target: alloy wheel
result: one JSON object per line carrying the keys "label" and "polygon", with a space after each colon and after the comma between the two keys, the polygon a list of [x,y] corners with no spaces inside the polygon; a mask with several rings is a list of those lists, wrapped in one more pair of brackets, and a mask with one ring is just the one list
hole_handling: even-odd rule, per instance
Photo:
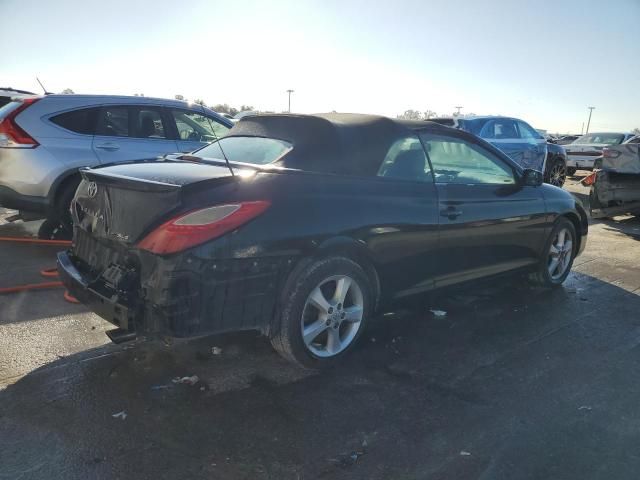
{"label": "alloy wheel", "polygon": [[565,166],[558,162],[553,165],[549,174],[549,182],[550,184],[558,187],[562,187],[565,183],[567,174]]}
{"label": "alloy wheel", "polygon": [[547,265],[549,274],[552,280],[559,280],[565,273],[570,264],[573,253],[573,238],[571,232],[566,228],[561,228],[556,234],[550,246]]}
{"label": "alloy wheel", "polygon": [[362,290],[355,279],[345,275],[336,275],[325,279],[311,291],[307,299],[302,313],[301,326],[303,341],[307,349],[316,356],[325,358],[334,356],[345,350],[353,341],[362,323],[364,311],[364,303]]}

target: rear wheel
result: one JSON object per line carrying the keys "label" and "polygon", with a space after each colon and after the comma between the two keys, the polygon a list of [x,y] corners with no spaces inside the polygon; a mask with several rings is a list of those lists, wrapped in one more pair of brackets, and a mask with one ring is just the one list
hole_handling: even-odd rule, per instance
{"label": "rear wheel", "polygon": [[571,221],[563,217],[558,220],[551,233],[546,243],[543,256],[540,260],[537,271],[530,275],[530,281],[537,286],[548,287],[553,287],[561,285],[565,280],[569,274],[574,260],[577,247],[577,238],[575,228]]}
{"label": "rear wheel", "polygon": [[287,359],[306,368],[322,368],[332,365],[350,351],[362,333],[373,303],[373,293],[368,277],[360,266],[351,260],[343,257],[333,257],[313,262],[293,273],[282,294],[279,311],[271,338],[274,348]]}

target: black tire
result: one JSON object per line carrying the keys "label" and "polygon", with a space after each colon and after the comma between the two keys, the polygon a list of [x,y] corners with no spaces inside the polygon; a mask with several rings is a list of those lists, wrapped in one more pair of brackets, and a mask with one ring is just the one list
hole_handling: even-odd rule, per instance
{"label": "black tire", "polygon": [[545,182],[552,185],[562,188],[566,180],[567,172],[567,168],[563,158],[556,158],[549,162],[546,169],[545,178]]}
{"label": "black tire", "polygon": [[59,220],[53,219],[46,219],[39,228],[38,233],[38,238],[46,240],[67,240],[71,239],[72,233],[68,230],[65,227]]}
{"label": "black tire", "polygon": [[574,176],[576,174],[577,170],[577,168],[573,167],[567,167],[567,175],[572,176]]}
{"label": "black tire", "polygon": [[72,177],[63,184],[59,193],[58,193],[54,208],[50,213],[47,219],[41,226],[38,233],[38,237],[42,239],[71,239],[73,234],[73,223],[70,209],[72,201],[80,181],[80,178]]}
{"label": "black tire", "polygon": [[[350,352],[364,330],[374,304],[374,291],[368,277],[362,268],[352,260],[342,257],[331,257],[313,261],[309,261],[293,271],[282,292],[277,313],[270,336],[271,344],[284,358],[305,368],[314,369],[320,369],[332,366]],[[346,348],[338,353],[327,357],[321,357],[313,353],[303,340],[303,316],[308,299],[314,289],[328,279],[337,276],[347,276],[355,282],[362,295],[362,318],[356,331],[355,335]]]}
{"label": "black tire", "polygon": [[80,182],[80,178],[72,177],[63,186],[61,191],[58,195],[54,217],[59,220],[65,230],[71,235],[73,231],[73,223],[70,208],[73,199]]}
{"label": "black tire", "polygon": [[[565,217],[560,217],[556,222],[545,244],[543,252],[536,271],[529,275],[529,282],[534,285],[545,288],[551,288],[560,286],[565,281],[571,270],[577,249],[577,236],[575,228],[572,222]],[[557,277],[552,277],[549,271],[549,261],[551,246],[559,232],[565,229],[571,234],[572,246],[568,263],[563,273]]]}

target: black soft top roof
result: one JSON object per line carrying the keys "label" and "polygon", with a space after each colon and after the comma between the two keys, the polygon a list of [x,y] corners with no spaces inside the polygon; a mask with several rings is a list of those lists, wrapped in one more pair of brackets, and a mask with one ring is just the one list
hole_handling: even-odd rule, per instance
{"label": "black soft top roof", "polygon": [[433,127],[436,129],[445,128],[430,122],[395,120],[381,116],[358,114],[329,113],[310,115],[282,114],[247,116],[237,123],[225,136],[255,136],[281,139],[293,144],[294,148],[276,163],[284,167],[331,173],[350,174],[375,174],[392,144],[397,140],[411,134],[415,130]]}

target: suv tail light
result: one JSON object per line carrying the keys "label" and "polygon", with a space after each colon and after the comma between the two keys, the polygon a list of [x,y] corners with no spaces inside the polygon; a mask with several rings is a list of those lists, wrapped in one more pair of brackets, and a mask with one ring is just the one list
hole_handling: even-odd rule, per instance
{"label": "suv tail light", "polygon": [[179,252],[219,237],[245,224],[265,211],[271,204],[267,201],[254,201],[234,204],[220,205],[197,210],[181,215],[170,220],[161,225],[149,234],[138,243],[138,247],[159,255]]}
{"label": "suv tail light", "polygon": [[16,116],[38,100],[40,98],[29,98],[21,101],[19,106],[8,113],[4,118],[0,119],[0,148],[34,148],[38,146],[38,142],[20,127],[15,120]]}

